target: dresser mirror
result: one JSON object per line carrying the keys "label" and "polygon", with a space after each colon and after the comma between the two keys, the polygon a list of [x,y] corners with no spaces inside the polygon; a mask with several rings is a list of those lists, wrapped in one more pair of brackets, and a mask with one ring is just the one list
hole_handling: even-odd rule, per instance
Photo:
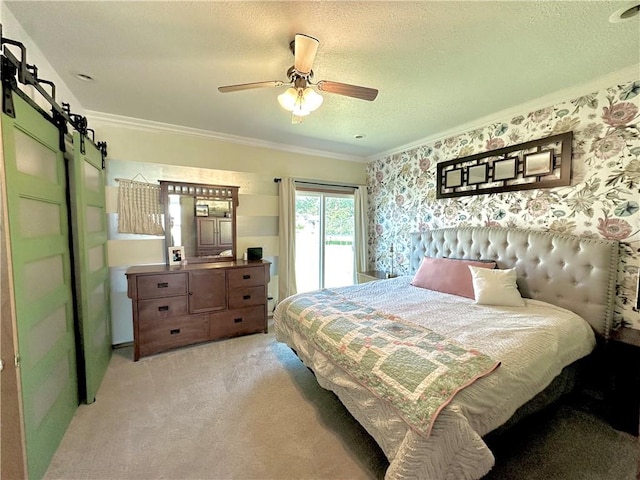
{"label": "dresser mirror", "polygon": [[161,194],[164,207],[165,235],[167,247],[180,246],[184,247],[184,256],[188,262],[196,263],[228,261],[236,259],[236,209],[238,205],[238,187],[232,186],[189,183],[160,180]]}

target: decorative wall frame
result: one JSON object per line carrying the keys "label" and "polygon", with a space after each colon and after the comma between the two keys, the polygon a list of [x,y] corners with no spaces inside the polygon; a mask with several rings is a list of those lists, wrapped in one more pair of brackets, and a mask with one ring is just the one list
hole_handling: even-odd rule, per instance
{"label": "decorative wall frame", "polygon": [[517,175],[518,157],[508,157],[502,160],[494,161],[493,166],[493,180],[495,181],[508,180],[515,179]]}
{"label": "decorative wall frame", "polygon": [[437,165],[437,198],[445,198],[504,192],[527,189],[547,188],[570,185],[573,131],[474,155],[442,162]]}
{"label": "decorative wall frame", "polygon": [[524,168],[523,175],[528,177],[533,176],[547,175],[551,173],[552,169],[553,153],[551,150],[544,150],[536,153],[524,154]]}
{"label": "decorative wall frame", "polygon": [[484,163],[486,164],[481,164],[467,167],[467,184],[470,185],[482,184],[487,182],[488,164]]}
{"label": "decorative wall frame", "polygon": [[452,169],[447,172],[445,176],[445,184],[446,188],[452,188],[459,187],[463,185],[462,174],[462,169]]}

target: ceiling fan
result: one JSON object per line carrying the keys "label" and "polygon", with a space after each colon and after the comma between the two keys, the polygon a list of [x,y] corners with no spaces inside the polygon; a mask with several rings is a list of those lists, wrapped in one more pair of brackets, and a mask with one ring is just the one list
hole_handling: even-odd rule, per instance
{"label": "ceiling fan", "polygon": [[310,87],[312,86],[323,92],[328,92],[369,101],[373,101],[377,96],[379,90],[371,88],[330,81],[324,80],[312,83],[313,75],[312,65],[316,55],[319,43],[317,39],[304,34],[296,34],[290,45],[294,58],[294,65],[287,70],[288,82],[278,80],[222,86],[218,87],[219,92],[226,93],[258,88],[270,87],[291,86],[285,92],[278,96],[278,100],[281,106],[292,113],[292,123],[302,123],[302,118],[318,108],[322,103],[322,97]]}

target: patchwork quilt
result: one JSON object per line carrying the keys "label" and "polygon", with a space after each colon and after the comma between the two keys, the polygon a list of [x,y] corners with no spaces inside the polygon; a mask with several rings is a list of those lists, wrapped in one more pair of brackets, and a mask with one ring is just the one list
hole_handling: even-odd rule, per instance
{"label": "patchwork quilt", "polygon": [[391,403],[406,422],[422,436],[429,436],[433,424],[438,414],[458,392],[478,379],[494,371],[501,363],[474,349],[468,349],[422,326],[404,321],[401,317],[382,312],[358,302],[352,301],[332,290],[321,290],[296,298],[287,304],[285,312],[292,321],[291,325],[310,340],[332,361],[349,372],[374,394]]}
{"label": "patchwork quilt", "polygon": [[410,285],[412,277],[408,276],[334,289],[298,294],[282,300],[273,315],[276,339],[290,346],[304,363],[314,371],[319,385],[334,392],[349,411],[377,442],[390,461],[384,480],[404,480],[411,478],[447,480],[479,479],[488,473],[496,460],[482,437],[506,422],[516,410],[548,386],[564,367],[588,354],[595,347],[595,338],[589,323],[572,312],[546,303],[527,299],[525,307],[501,307],[477,305],[471,299],[439,293]]}

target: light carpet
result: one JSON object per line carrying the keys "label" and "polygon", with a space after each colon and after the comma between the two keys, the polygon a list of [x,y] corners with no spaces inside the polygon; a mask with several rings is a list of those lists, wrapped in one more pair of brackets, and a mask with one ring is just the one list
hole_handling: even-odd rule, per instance
{"label": "light carpet", "polygon": [[[285,345],[275,342],[271,327],[269,335],[259,334],[184,348],[132,362],[132,348],[116,349],[94,404],[80,406],[46,474],[45,479],[265,479],[382,479],[388,464],[383,454],[372,439],[349,414],[333,394],[320,388],[312,374]],[[544,478],[548,480],[635,479],[638,456],[638,442],[635,437],[614,430],[596,416],[571,405],[564,405],[504,435],[495,441],[497,464],[486,480],[523,480]]]}

